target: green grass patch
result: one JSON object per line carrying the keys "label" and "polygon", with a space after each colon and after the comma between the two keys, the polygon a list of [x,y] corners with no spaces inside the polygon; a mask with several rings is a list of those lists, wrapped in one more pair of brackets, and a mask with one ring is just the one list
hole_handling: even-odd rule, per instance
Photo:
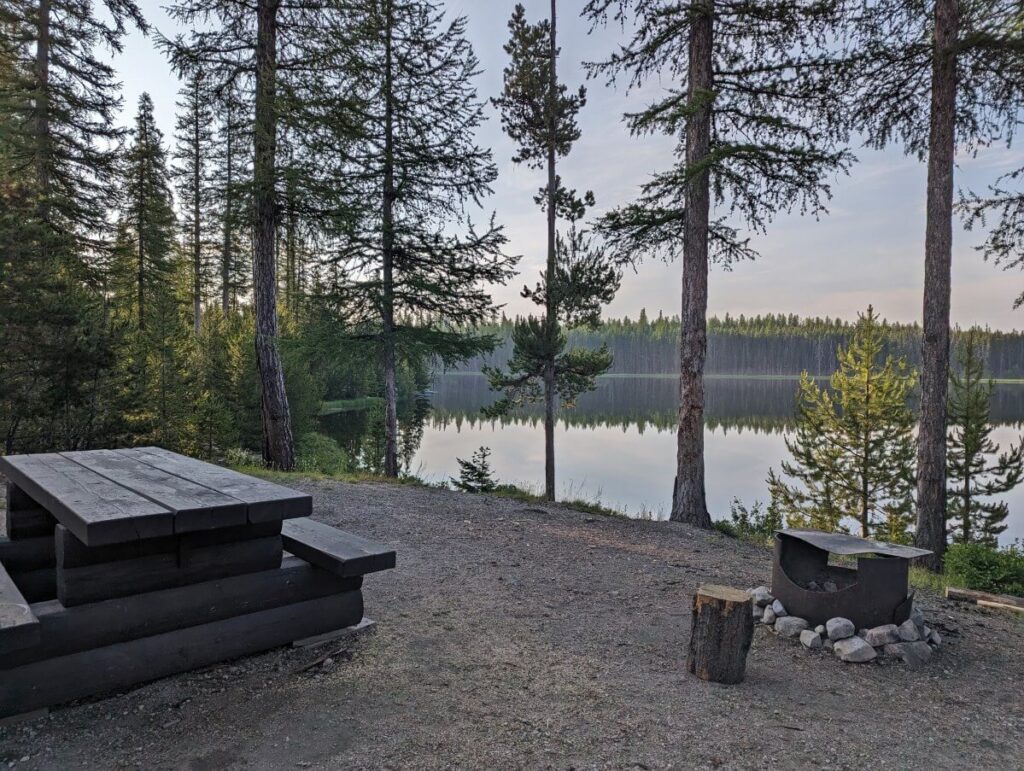
{"label": "green grass patch", "polygon": [[345,412],[359,411],[369,409],[384,402],[383,397],[368,396],[356,398],[326,401],[321,404],[319,415],[324,416]]}

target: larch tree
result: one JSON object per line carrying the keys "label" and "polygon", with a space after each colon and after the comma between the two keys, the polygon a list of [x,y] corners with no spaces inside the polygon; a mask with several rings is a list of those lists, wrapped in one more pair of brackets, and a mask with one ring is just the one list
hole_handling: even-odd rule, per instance
{"label": "larch tree", "polygon": [[346,162],[353,195],[365,203],[347,225],[340,257],[346,268],[335,291],[356,334],[375,343],[380,352],[385,408],[384,474],[393,477],[399,474],[399,441],[397,373],[400,356],[414,359],[431,354],[449,365],[493,347],[493,340],[473,329],[496,314],[490,287],[510,279],[516,259],[502,254],[505,237],[493,218],[479,231],[470,220],[469,207],[479,205],[497,174],[490,151],[476,145],[474,136],[484,114],[473,84],[478,62],[465,35],[466,20],[460,16],[447,23],[438,3],[427,0],[376,0],[351,13],[337,34],[352,41],[356,47],[350,95],[357,100],[358,121],[344,129],[351,144]]}
{"label": "larch tree", "polygon": [[[500,111],[504,130],[518,146],[513,162],[546,172],[546,183],[534,198],[545,213],[547,245],[545,267],[535,288],[524,287],[522,295],[540,307],[541,316],[517,320],[512,331],[513,351],[507,369],[486,368],[491,387],[505,393],[487,412],[499,415],[527,402],[544,401],[545,498],[556,499],[555,432],[559,402],[570,407],[580,394],[595,387],[596,377],[610,369],[612,360],[605,346],[596,351],[569,347],[565,327],[599,325],[601,307],[612,300],[622,277],[618,266],[577,224],[595,199],[589,190],[581,196],[563,184],[556,166],[581,136],[576,117],[587,99],[583,86],[573,93],[558,79],[557,2],[551,0],[549,18],[536,23],[527,22],[524,5],[517,4],[509,22],[510,40],[503,46],[511,61],[504,71],[503,94],[493,101]],[[571,222],[567,234],[559,234],[557,224],[560,217]]]}
{"label": "larch tree", "polygon": [[1019,3],[1014,0],[873,0],[858,7],[850,20],[850,69],[844,72],[844,82],[852,82],[850,105],[854,124],[872,147],[901,144],[907,153],[927,161],[924,255],[923,329],[921,355],[921,404],[917,448],[916,544],[933,552],[921,561],[933,570],[940,569],[945,546],[947,397],[949,380],[952,237],[955,158],[958,146],[963,154],[1000,139],[1010,140],[1017,125],[1024,94],[1019,87],[1024,44],[1021,32]]}
{"label": "larch tree", "polygon": [[213,155],[213,94],[201,68],[195,68],[188,76],[184,85],[180,91],[176,124],[175,172],[184,248],[190,260],[193,330],[196,339],[200,334],[202,304],[211,282],[210,267],[214,225],[212,208],[214,192],[212,188],[210,162]]}
{"label": "larch tree", "polygon": [[1007,529],[1005,521],[1009,513],[1007,502],[993,498],[1011,491],[1024,481],[1024,441],[1003,452],[991,437],[993,428],[990,418],[991,401],[995,383],[984,375],[983,354],[976,330],[967,333],[959,347],[958,356],[959,370],[953,367],[950,374],[948,450],[946,455],[948,491],[947,529],[950,542],[981,543],[994,548],[998,545],[998,535]]}
{"label": "larch tree", "polygon": [[682,259],[680,358],[680,396],[676,469],[671,518],[706,528],[712,525],[706,502],[704,467],[704,369],[707,353],[708,266],[712,260],[728,265],[755,254],[739,227],[762,234],[776,212],[796,210],[813,216],[824,212],[831,178],[847,166],[844,120],[831,74],[835,71],[834,36],[841,15],[839,0],[808,3],[775,2],[752,4],[699,0],[668,4],[658,0],[589,0],[583,11],[595,25],[612,21],[633,26],[632,38],[591,69],[611,82],[622,76],[633,89],[656,79],[661,94],[646,108],[625,118],[634,135],[662,134],[681,138],[675,163],[642,186],[638,200],[603,217],[601,229],[613,251],[633,261],[652,256]]}
{"label": "larch tree", "polygon": [[845,517],[856,521],[861,536],[896,542],[909,541],[914,477],[913,413],[907,404],[915,379],[905,360],[886,355],[885,327],[870,308],[860,317],[848,345],[838,351],[838,368],[825,389],[805,374],[801,379],[798,400],[798,430],[785,442],[794,460],[782,462],[782,473],[796,482],[790,484],[770,470],[768,482],[774,508],[786,514],[789,527],[809,527],[831,531],[842,531]]}
{"label": "larch tree", "polygon": [[319,57],[328,6],[313,2],[282,3],[278,0],[257,0],[254,7],[225,0],[182,0],[168,9],[173,19],[193,29],[189,36],[160,40],[179,74],[202,68],[216,90],[236,86],[244,93],[243,101],[252,105],[251,219],[253,272],[252,295],[255,317],[255,353],[260,389],[263,461],[269,467],[288,470],[295,466],[294,440],[279,343],[277,253],[280,206],[278,145],[292,105],[295,85],[311,79],[314,88],[323,81],[316,75],[324,63]]}

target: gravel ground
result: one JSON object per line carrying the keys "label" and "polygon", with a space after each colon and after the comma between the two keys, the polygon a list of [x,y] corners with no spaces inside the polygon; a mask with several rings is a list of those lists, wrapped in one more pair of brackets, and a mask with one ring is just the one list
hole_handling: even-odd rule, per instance
{"label": "gravel ground", "polygon": [[926,595],[925,617],[943,632],[944,644],[926,668],[912,672],[898,663],[843,664],[826,653],[813,653],[758,626],[744,684],[728,687],[704,683],[684,673],[690,599],[698,584],[707,581],[744,587],[769,582],[769,551],[672,523],[630,522],[549,506],[407,486],[307,481],[293,485],[313,493],[318,519],[391,544],[399,551],[398,569],[366,578],[366,612],[378,625],[358,638],[305,649],[282,649],[162,680],[113,697],[65,706],[42,718],[0,729],[0,762],[19,768],[478,768],[662,768],[666,767],[789,768],[1024,768],[1024,622]]}

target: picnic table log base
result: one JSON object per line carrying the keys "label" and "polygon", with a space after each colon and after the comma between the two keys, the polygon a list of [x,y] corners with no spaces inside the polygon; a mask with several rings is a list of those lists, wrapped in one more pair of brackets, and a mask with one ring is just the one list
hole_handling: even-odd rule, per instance
{"label": "picnic table log base", "polygon": [[183,671],[356,625],[363,618],[362,575],[395,566],[394,550],[306,518],[284,533],[281,521],[310,513],[311,496],[153,447],[134,450],[0,457],[0,472],[16,481],[8,486],[7,538],[0,538],[0,719],[75,699],[124,688]]}
{"label": "picnic table log base", "polygon": [[746,662],[753,636],[753,623],[750,596],[744,591],[730,587],[714,585],[704,585],[699,588],[693,599],[692,609],[691,632],[687,662],[688,671],[700,678],[708,681],[727,684],[739,683],[744,679]]}

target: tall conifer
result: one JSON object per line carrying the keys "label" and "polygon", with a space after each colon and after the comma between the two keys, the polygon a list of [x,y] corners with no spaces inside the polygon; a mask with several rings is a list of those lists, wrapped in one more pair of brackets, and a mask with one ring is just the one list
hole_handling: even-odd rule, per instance
{"label": "tall conifer", "polygon": [[[573,93],[558,79],[557,2],[551,0],[549,18],[534,24],[527,21],[523,5],[517,4],[509,22],[510,40],[503,46],[511,61],[504,71],[503,94],[493,102],[501,111],[503,129],[518,144],[513,162],[546,171],[546,183],[534,198],[546,215],[547,245],[545,267],[535,288],[525,287],[522,293],[542,310],[540,317],[517,320],[512,333],[513,353],[506,372],[495,368],[486,370],[492,387],[505,393],[488,411],[494,415],[529,401],[544,401],[545,471],[545,498],[555,500],[555,451],[554,434],[559,401],[570,407],[579,394],[595,387],[596,377],[611,368],[611,357],[605,346],[596,351],[569,347],[564,327],[599,325],[601,306],[611,301],[619,287],[620,270],[577,224],[595,199],[589,190],[581,196],[564,185],[557,171],[557,161],[567,155],[580,134],[576,116],[587,100],[583,86]],[[558,217],[569,220],[571,226],[565,236],[558,234]]]}
{"label": "tall conifer", "polygon": [[[728,264],[754,255],[747,236],[741,235],[732,223],[740,223],[752,232],[763,232],[775,212],[795,210],[815,215],[823,212],[831,176],[845,167],[850,157],[841,145],[845,138],[832,73],[834,62],[831,50],[840,8],[839,2],[752,4],[717,3],[707,0],[667,4],[659,0],[590,0],[583,11],[595,23],[631,21],[634,31],[631,39],[593,69],[613,81],[621,75],[634,88],[656,79],[660,86],[658,98],[644,110],[626,116],[633,134],[660,133],[680,138],[675,163],[643,185],[637,201],[605,216],[602,227],[613,249],[631,259],[658,256],[683,259],[680,351],[680,398],[676,471],[671,518],[704,527],[712,526],[706,503],[704,472],[704,368],[707,351],[706,317],[709,261]],[[712,204],[725,210],[712,216]]]}

